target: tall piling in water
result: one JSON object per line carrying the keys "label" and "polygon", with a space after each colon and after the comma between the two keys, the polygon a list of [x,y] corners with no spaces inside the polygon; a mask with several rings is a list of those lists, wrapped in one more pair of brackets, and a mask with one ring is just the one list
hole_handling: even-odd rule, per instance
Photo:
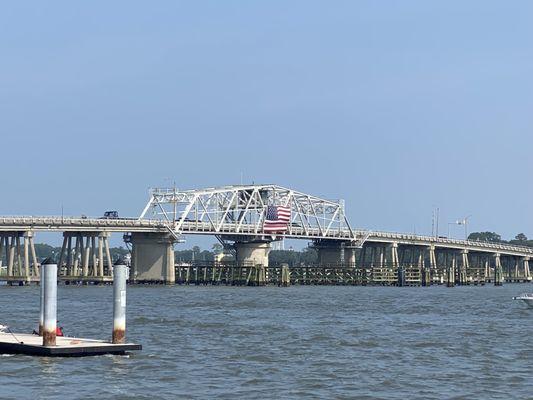
{"label": "tall piling in water", "polygon": [[121,258],[115,262],[113,269],[113,295],[114,299],[113,302],[114,306],[113,311],[113,321],[112,344],[121,344],[125,343],[126,321],[126,286],[127,278],[129,273],[128,268],[122,258]]}
{"label": "tall piling in water", "polygon": [[[44,314],[44,272],[41,271],[40,282],[39,284],[40,288],[40,304],[39,323],[38,332],[39,336],[43,336]],[[50,259],[46,259],[45,262],[51,262]],[[44,271],[44,264],[42,264],[42,268]]]}
{"label": "tall piling in water", "polygon": [[42,267],[41,282],[43,293],[43,327],[42,331],[43,341],[43,346],[56,346],[57,310],[57,265],[51,259],[47,259],[43,263]]}
{"label": "tall piling in water", "polygon": [[280,281],[279,285],[282,286],[290,286],[291,282],[290,281],[290,270],[288,265],[286,264],[282,264],[281,267],[280,277]]}

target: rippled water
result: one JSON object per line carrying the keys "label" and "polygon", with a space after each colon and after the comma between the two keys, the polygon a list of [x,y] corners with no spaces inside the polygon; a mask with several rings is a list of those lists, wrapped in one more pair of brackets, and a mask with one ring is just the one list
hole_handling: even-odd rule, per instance
{"label": "rippled water", "polygon": [[[23,356],[0,356],[0,398],[71,399],[104,398],[108,399],[239,398],[304,398],[373,399],[510,398],[533,399],[533,309],[510,299],[514,295],[533,289],[531,285],[508,285],[501,287],[410,288],[380,287],[181,287],[128,287],[128,338],[143,345],[143,351],[127,356],[107,356],[77,359],[54,359]],[[112,287],[71,287],[59,286],[59,318],[68,334],[99,338],[110,337]],[[0,322],[11,326],[14,331],[32,331],[38,319],[38,287],[0,287]]]}

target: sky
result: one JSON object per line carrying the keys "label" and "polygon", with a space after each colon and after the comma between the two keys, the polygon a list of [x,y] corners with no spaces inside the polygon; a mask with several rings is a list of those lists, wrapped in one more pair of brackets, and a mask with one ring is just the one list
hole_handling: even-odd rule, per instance
{"label": "sky", "polygon": [[122,216],[138,216],[147,202],[149,187],[170,186],[186,189],[238,184],[242,176],[245,183],[273,183],[329,199],[343,198],[352,227],[431,234],[433,209],[439,206],[441,234],[463,237],[463,228],[448,224],[470,214],[468,231],[494,231],[509,239],[520,232],[533,237],[532,175],[533,125],[533,3],[528,1],[228,1],[0,2],[0,199],[0,215],[60,215],[100,215],[106,210],[118,210]]}

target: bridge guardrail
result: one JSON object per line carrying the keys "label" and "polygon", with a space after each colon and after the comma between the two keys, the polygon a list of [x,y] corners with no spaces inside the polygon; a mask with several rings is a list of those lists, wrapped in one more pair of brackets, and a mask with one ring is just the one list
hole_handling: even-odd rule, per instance
{"label": "bridge guardrail", "polygon": [[[25,216],[0,216],[0,231],[2,225],[11,227],[38,228],[44,229],[53,226],[55,230],[65,226],[79,228],[90,227],[114,229],[128,228],[167,230],[171,224],[167,221],[160,219],[113,219],[49,216],[45,217]],[[391,232],[377,231],[372,231],[368,239],[381,238],[390,241],[407,241],[412,243],[419,242],[426,244],[437,244],[461,247],[469,247],[475,249],[488,249],[513,252],[533,255],[533,248],[502,243],[485,242],[447,238]],[[223,223],[215,233],[212,223],[200,221],[184,221],[178,234],[183,233],[208,233],[238,235],[260,235],[271,236],[266,234],[255,225],[242,224],[237,227],[235,223]],[[307,239],[325,239],[354,240],[352,232],[345,230],[330,230],[325,237],[319,228],[292,226],[290,233],[280,234],[279,236]],[[369,231],[355,230],[355,239],[365,236]]]}

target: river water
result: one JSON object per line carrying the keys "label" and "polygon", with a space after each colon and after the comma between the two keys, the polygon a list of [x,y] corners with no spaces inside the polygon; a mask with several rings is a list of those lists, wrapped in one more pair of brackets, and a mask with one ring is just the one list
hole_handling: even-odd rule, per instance
{"label": "river water", "polygon": [[[432,287],[428,288],[300,286],[286,288],[270,287],[188,287],[134,286],[128,288],[128,339],[143,344],[144,350],[130,355],[72,359],[0,355],[0,399],[171,399],[180,398],[203,399],[444,399],[533,399],[533,311],[511,297],[533,289],[531,285],[508,284],[503,287]],[[111,333],[112,307],[112,288],[59,286],[59,319],[68,335],[106,339]],[[37,327],[39,287],[4,287],[0,289],[0,323],[9,325],[14,332],[27,332]]]}

